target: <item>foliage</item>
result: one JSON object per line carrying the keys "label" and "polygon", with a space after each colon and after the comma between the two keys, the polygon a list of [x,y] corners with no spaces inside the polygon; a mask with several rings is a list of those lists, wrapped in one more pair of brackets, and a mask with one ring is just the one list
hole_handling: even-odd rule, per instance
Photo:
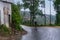
{"label": "foliage", "polygon": [[8,36],[10,34],[11,30],[10,29],[5,26],[7,25],[2,25],[4,24],[0,25],[0,34],[6,36]]}
{"label": "foliage", "polygon": [[20,2],[18,0],[17,5],[20,11],[21,7]]}
{"label": "foliage", "polygon": [[43,15],[42,10],[38,10],[40,9],[36,10],[35,14],[38,15],[44,16]]}
{"label": "foliage", "polygon": [[[39,14],[42,12],[37,11],[39,6],[39,0],[23,0],[24,4],[23,4],[25,9],[28,8],[29,8],[30,12],[30,18],[31,24],[33,24],[34,26],[34,21],[36,17],[35,18],[36,14]],[[37,12],[38,12],[39,13],[37,13]]]}
{"label": "foliage", "polygon": [[59,7],[60,3],[60,0],[55,0],[54,3],[54,7],[57,13],[56,16],[56,24],[59,25],[60,25],[60,5]]}
{"label": "foliage", "polygon": [[25,21],[21,24],[27,25],[30,25],[30,21]]}
{"label": "foliage", "polygon": [[11,10],[12,8],[12,22],[13,28],[15,28],[17,30],[21,30],[21,26],[20,26],[22,19],[21,21],[21,17],[19,8],[20,8],[18,5],[14,4],[10,5],[12,6]]}

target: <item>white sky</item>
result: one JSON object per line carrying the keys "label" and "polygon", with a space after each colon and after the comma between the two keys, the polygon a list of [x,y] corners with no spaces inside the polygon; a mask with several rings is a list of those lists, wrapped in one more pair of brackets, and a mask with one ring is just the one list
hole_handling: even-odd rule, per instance
{"label": "white sky", "polygon": [[[45,14],[50,14],[50,2],[47,0],[45,0]],[[54,15],[57,13],[54,11],[53,2],[51,0],[51,14]],[[20,1],[21,4],[22,2],[22,0],[16,0],[15,3],[18,1]],[[44,9],[40,8],[39,6],[39,9],[43,9],[42,10],[44,13]],[[26,11],[29,11],[27,8]],[[21,10],[24,11],[24,9]]]}

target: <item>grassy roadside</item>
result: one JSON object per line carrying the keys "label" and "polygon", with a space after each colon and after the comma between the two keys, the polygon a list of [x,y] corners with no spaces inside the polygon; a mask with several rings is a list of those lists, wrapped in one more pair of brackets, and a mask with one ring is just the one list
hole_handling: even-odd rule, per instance
{"label": "grassy roadside", "polygon": [[58,25],[33,25],[35,26],[31,25],[28,25],[22,24],[29,27],[45,27],[56,28],[60,28],[60,26]]}
{"label": "grassy roadside", "polygon": [[22,29],[21,31],[15,30],[11,28],[7,28],[5,25],[1,25],[0,28],[0,40],[10,40],[15,39],[13,40],[17,39],[17,38],[22,36],[23,35],[27,34],[27,32],[26,31]]}

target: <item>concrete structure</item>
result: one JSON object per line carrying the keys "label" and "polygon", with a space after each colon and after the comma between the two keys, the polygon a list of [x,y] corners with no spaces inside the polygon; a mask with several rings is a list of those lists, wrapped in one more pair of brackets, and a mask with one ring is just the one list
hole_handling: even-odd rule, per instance
{"label": "concrete structure", "polygon": [[0,24],[5,24],[8,28],[9,26],[9,25],[11,17],[11,3],[14,1],[10,0],[0,0]]}

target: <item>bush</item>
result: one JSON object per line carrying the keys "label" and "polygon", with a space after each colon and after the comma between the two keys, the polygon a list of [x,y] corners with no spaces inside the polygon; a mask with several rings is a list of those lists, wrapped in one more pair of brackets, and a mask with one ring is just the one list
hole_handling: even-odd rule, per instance
{"label": "bush", "polygon": [[5,35],[6,36],[10,34],[11,30],[10,29],[5,26],[7,25],[0,25],[0,33],[1,35]]}
{"label": "bush", "polygon": [[25,21],[23,22],[22,23],[22,24],[27,25],[31,25],[30,22],[31,21]]}
{"label": "bush", "polygon": [[60,24],[56,24],[56,26],[60,26]]}
{"label": "bush", "polygon": [[50,24],[47,26],[57,26],[54,24]]}
{"label": "bush", "polygon": [[16,30],[21,31],[22,31],[22,27],[19,25],[18,24],[15,28]]}
{"label": "bush", "polygon": [[6,32],[9,31],[9,28],[6,27],[6,25],[1,25],[0,28],[1,29]]}
{"label": "bush", "polygon": [[12,8],[12,24],[16,31],[17,30],[21,30],[21,26],[20,26],[22,19],[21,21],[22,18],[20,14],[20,12],[19,7],[15,4],[10,5],[12,6],[11,10]]}

